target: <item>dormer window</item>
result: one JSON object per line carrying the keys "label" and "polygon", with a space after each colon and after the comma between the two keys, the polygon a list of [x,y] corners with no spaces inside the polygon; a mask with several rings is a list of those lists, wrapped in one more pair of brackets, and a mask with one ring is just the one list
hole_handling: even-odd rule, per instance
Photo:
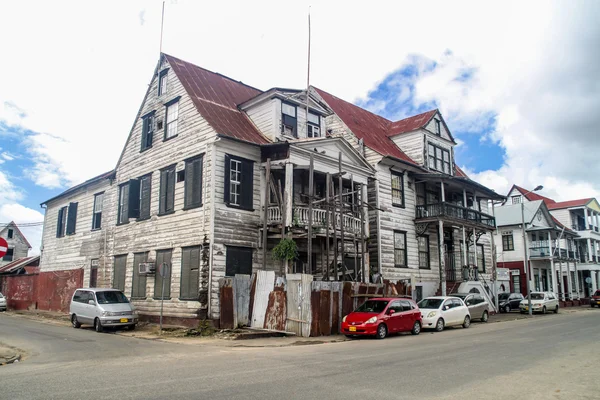
{"label": "dormer window", "polygon": [[428,152],[429,168],[447,174],[451,174],[450,163],[450,152],[447,150],[440,147],[434,145],[430,143],[428,146]]}
{"label": "dormer window", "polygon": [[290,136],[297,137],[297,113],[296,106],[286,103],[282,103],[282,129],[281,133],[284,135],[288,135]]}
{"label": "dormer window", "polygon": [[440,120],[436,119],[434,120],[435,124],[435,131],[436,135],[441,136],[441,127]]}
{"label": "dormer window", "polygon": [[311,138],[316,137],[320,137],[320,116],[316,114],[309,112],[308,115],[308,126],[307,137]]}

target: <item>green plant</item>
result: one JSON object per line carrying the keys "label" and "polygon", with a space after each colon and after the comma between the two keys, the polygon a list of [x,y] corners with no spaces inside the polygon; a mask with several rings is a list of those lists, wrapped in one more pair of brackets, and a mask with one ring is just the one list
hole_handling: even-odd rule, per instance
{"label": "green plant", "polygon": [[297,246],[295,241],[289,238],[283,238],[272,250],[272,255],[274,259],[283,261],[285,260],[290,261],[296,259],[298,256]]}

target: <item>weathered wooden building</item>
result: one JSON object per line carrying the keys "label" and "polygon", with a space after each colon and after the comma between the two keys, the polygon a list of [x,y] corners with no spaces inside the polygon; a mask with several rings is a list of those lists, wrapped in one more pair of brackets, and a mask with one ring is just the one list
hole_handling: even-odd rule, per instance
{"label": "weathered wooden building", "polygon": [[0,266],[8,264],[14,261],[28,256],[28,253],[31,248],[31,245],[15,223],[12,220],[11,222],[0,227],[0,236],[6,240],[7,244],[6,254],[0,259]]}
{"label": "weathered wooden building", "polygon": [[[490,236],[495,220],[487,214],[487,200],[503,197],[469,179],[454,163],[454,140],[438,109],[394,123],[319,89],[299,90],[273,88],[265,92],[163,53],[115,169],[47,201],[41,270],[85,269],[84,284],[119,287],[130,297],[143,315],[157,317],[161,299],[162,279],[158,273],[143,273],[147,265],[169,265],[164,294],[165,312],[172,319],[219,318],[219,278],[265,269],[280,273],[307,272],[320,279],[373,281],[381,278],[406,281],[418,297],[451,290],[445,284],[458,281],[464,265],[477,269],[489,279],[493,267]],[[283,240],[295,242],[297,255],[290,262],[273,258],[272,251]]]}

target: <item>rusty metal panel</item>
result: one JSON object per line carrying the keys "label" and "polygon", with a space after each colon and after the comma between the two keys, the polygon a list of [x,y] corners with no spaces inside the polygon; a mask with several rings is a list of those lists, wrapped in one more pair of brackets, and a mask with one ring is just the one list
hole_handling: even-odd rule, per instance
{"label": "rusty metal panel", "polygon": [[265,316],[270,294],[274,290],[275,272],[273,271],[264,271],[257,271],[256,286],[252,315],[251,326],[257,328],[263,328],[265,323]]}
{"label": "rusty metal panel", "polygon": [[220,315],[220,325],[219,325],[221,329],[234,329],[234,300],[232,282],[232,278],[223,278],[219,280],[219,288],[220,308],[221,306]]}
{"label": "rusty metal panel", "polygon": [[320,311],[320,291],[311,291],[311,315],[310,336],[312,337],[319,336],[319,319]]}
{"label": "rusty metal panel", "polygon": [[256,287],[256,273],[254,273],[251,277],[250,288],[249,309],[248,315],[249,319],[249,326],[252,320],[252,315],[254,302]]}
{"label": "rusty metal panel", "polygon": [[338,334],[340,330],[340,292],[332,292],[331,303],[331,334]]}
{"label": "rusty metal panel", "polygon": [[281,331],[285,330],[287,314],[286,307],[286,293],[280,287],[269,294],[269,300],[266,311],[264,328]]}
{"label": "rusty metal panel", "polygon": [[55,271],[49,272],[43,272],[38,275],[37,282],[37,288],[35,296],[38,308],[43,310],[68,312],[72,296],[76,289],[83,286],[83,279],[84,271],[82,267],[81,269]]}
{"label": "rusty metal panel", "polygon": [[319,334],[323,336],[329,336],[331,333],[330,316],[331,318],[331,305],[330,296],[331,292],[328,290],[320,290],[320,299],[319,322]]}
{"label": "rusty metal panel", "polygon": [[311,312],[311,283],[314,281],[312,275],[302,274],[289,274],[286,276],[287,286],[287,314],[286,330],[295,333],[299,336],[306,337],[310,336]]}
{"label": "rusty metal panel", "polygon": [[233,279],[234,310],[234,327],[249,326],[250,293],[250,275],[246,275],[238,274]]}
{"label": "rusty metal panel", "polygon": [[351,313],[354,309],[354,300],[352,296],[354,294],[352,284],[351,282],[343,282],[342,305],[342,317],[347,315]]}

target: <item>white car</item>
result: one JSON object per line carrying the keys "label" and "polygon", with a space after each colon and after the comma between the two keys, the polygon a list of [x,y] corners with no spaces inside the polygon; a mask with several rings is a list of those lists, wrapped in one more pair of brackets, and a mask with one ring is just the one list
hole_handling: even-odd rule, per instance
{"label": "white car", "polygon": [[[548,311],[552,311],[555,313],[557,313],[559,309],[559,304],[558,300],[555,295],[551,292],[530,292],[531,300],[532,312],[537,312],[545,314]],[[528,299],[526,298],[520,302],[519,307],[521,313],[525,313],[529,311],[528,308]]]}
{"label": "white car", "polygon": [[4,297],[2,293],[0,293],[0,311],[6,311],[7,309],[7,301],[5,297]]}
{"label": "white car", "polygon": [[458,326],[462,325],[465,328],[469,328],[471,321],[471,316],[468,308],[460,298],[447,296],[435,296],[423,299],[418,304],[420,310],[422,315],[422,327],[425,329],[434,329],[439,332],[443,330],[446,326]]}

